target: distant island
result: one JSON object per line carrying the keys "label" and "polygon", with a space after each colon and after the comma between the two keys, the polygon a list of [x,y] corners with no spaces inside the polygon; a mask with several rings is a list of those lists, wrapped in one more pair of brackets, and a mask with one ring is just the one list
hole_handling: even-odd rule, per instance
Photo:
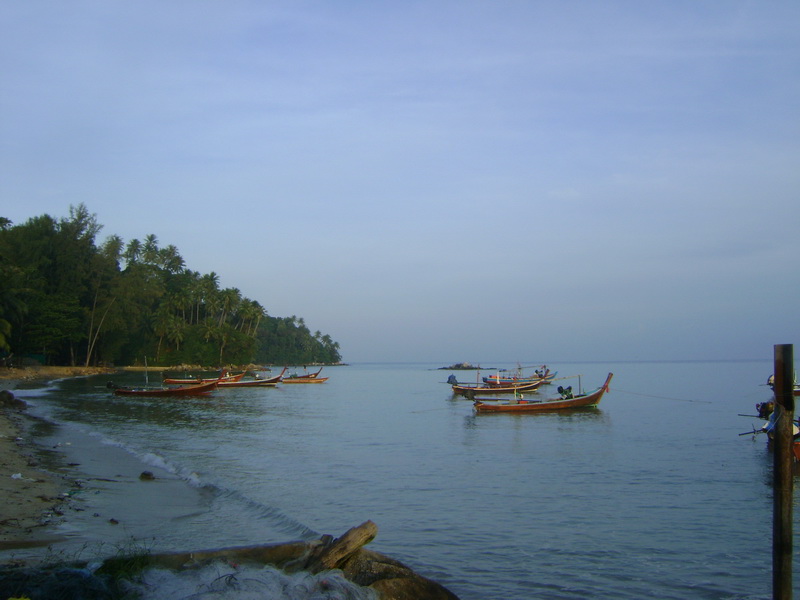
{"label": "distant island", "polygon": [[466,362],[457,363],[446,367],[441,367],[437,370],[480,370],[481,368],[480,366],[476,366]]}

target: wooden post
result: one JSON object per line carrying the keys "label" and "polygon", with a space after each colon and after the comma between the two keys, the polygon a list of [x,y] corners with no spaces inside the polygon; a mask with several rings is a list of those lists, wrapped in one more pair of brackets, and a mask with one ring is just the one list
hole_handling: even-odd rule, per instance
{"label": "wooden post", "polygon": [[792,558],[793,516],[792,512],[793,490],[793,437],[794,403],[793,391],[794,381],[794,369],[793,348],[792,344],[774,345],[774,380],[775,410],[779,411],[774,432],[773,495],[773,600],[792,600]]}

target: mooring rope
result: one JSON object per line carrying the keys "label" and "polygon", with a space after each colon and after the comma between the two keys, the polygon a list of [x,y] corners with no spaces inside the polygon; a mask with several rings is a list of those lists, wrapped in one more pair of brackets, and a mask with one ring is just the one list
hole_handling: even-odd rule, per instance
{"label": "mooring rope", "polygon": [[698,399],[691,399],[671,397],[654,395],[648,394],[643,394],[638,392],[634,392],[623,390],[615,387],[610,391],[625,393],[631,395],[651,398],[669,400],[693,403],[712,403],[711,401]]}

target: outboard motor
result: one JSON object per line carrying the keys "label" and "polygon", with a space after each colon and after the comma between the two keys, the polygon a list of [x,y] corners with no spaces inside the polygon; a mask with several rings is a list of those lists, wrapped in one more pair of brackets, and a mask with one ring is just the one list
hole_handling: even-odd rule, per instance
{"label": "outboard motor", "polygon": [[566,388],[559,386],[557,390],[563,399],[569,399],[573,398],[572,392],[572,388],[573,387],[569,386]]}
{"label": "outboard motor", "polygon": [[447,383],[451,385],[456,385],[458,384],[457,379],[455,375],[451,374],[448,378]]}

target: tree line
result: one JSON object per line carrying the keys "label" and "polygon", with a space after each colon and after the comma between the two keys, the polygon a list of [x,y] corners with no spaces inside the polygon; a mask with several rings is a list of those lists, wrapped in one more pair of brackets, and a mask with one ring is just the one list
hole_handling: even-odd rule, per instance
{"label": "tree line", "polygon": [[57,219],[45,214],[17,225],[0,216],[0,357],[6,360],[33,356],[45,365],[140,365],[146,357],[152,364],[221,366],[228,364],[299,364],[340,362],[339,344],[317,330],[312,334],[301,317],[271,317],[259,302],[244,297],[237,288],[220,288],[218,274],[189,270],[175,245],[160,246],[154,234],[125,243],[118,235],[111,235],[98,245],[96,239],[102,227],[84,205],[70,206],[68,217]]}

